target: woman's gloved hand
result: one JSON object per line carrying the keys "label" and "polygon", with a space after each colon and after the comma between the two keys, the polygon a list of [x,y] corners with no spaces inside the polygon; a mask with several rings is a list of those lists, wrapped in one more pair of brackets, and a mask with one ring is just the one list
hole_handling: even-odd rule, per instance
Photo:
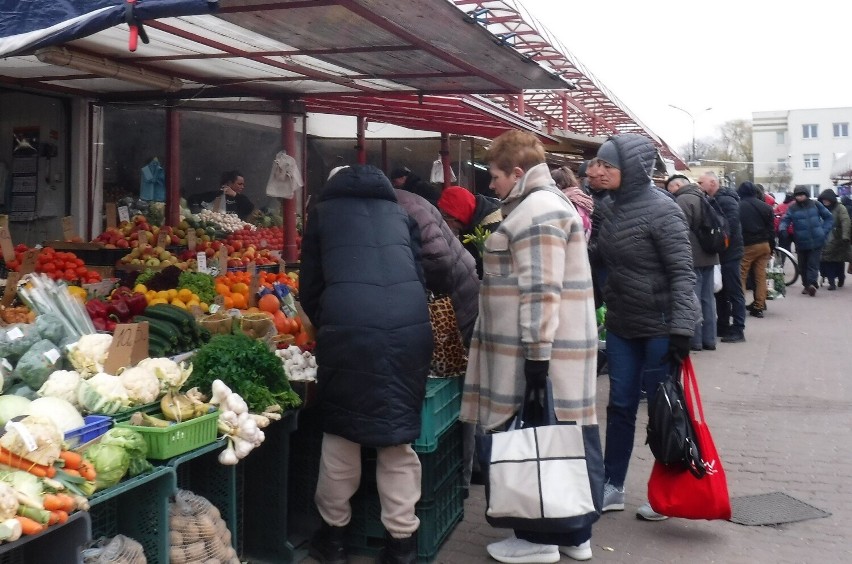
{"label": "woman's gloved hand", "polygon": [[680,364],[690,355],[690,337],[683,335],[669,335],[669,341],[668,358],[669,362]]}
{"label": "woman's gloved hand", "polygon": [[546,379],[548,375],[549,367],[549,361],[537,361],[528,359],[525,360],[524,371],[527,386],[531,389],[542,389],[546,388]]}

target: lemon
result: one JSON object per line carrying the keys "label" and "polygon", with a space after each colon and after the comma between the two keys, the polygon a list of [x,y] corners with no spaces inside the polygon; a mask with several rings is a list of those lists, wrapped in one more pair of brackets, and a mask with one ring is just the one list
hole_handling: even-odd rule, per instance
{"label": "lemon", "polygon": [[133,289],[133,291],[138,293],[145,294],[147,295],[148,291],[147,287],[143,284],[136,284]]}

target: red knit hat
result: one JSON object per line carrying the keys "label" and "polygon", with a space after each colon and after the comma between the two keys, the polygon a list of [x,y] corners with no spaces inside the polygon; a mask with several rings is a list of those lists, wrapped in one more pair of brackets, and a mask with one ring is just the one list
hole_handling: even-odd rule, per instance
{"label": "red knit hat", "polygon": [[469,225],[472,220],[476,205],[476,201],[474,195],[468,190],[459,186],[452,186],[444,189],[437,203],[439,209],[444,213],[458,220],[465,225]]}

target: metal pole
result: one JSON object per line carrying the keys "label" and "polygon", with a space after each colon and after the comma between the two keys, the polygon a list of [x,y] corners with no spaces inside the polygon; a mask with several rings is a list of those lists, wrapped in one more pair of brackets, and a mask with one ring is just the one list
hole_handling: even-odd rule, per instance
{"label": "metal pole", "polygon": [[[295,197],[287,199],[287,198],[282,199],[282,215],[284,222],[284,260],[288,263],[292,263],[298,261],[298,249],[296,243],[297,232],[296,225],[296,202]],[[282,138],[282,145],[287,154],[295,158],[297,155],[296,145],[295,116],[289,113],[282,114],[282,126],[281,130]]]}

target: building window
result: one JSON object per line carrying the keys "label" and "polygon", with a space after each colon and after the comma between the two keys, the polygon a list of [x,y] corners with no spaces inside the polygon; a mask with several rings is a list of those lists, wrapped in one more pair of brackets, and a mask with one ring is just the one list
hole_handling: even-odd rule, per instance
{"label": "building window", "polygon": [[820,189],[819,191],[820,185],[818,184],[806,184],[805,187],[809,192],[809,197],[814,198],[818,196]]}
{"label": "building window", "polygon": [[833,137],[849,137],[848,128],[848,123],[833,123]]}
{"label": "building window", "polygon": [[804,154],[804,169],[819,169],[819,154]]}
{"label": "building window", "polygon": [[817,138],[817,134],[818,130],[817,128],[817,124],[804,124],[802,127],[803,133],[802,137],[805,139],[813,138]]}
{"label": "building window", "polygon": [[776,134],[776,144],[781,145],[785,144],[785,137],[786,139],[785,131],[777,131]]}

